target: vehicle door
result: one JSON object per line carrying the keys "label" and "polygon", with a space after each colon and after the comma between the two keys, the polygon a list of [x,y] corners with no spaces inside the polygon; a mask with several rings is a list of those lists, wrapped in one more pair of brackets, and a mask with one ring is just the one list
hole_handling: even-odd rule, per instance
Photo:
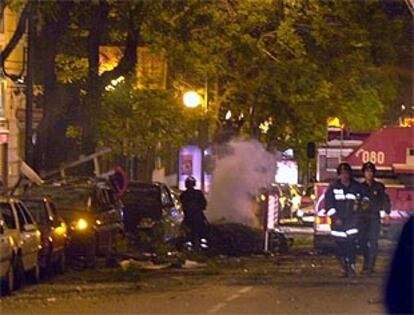
{"label": "vehicle door", "polygon": [[2,218],[7,229],[5,229],[4,234],[8,237],[12,239],[16,247],[18,247],[20,243],[20,234],[18,230],[17,222],[17,218],[10,203],[8,202],[3,202],[5,203],[0,203],[0,210]]}
{"label": "vehicle door", "polygon": [[21,242],[22,258],[25,271],[31,269],[37,265],[38,261],[38,254],[41,246],[40,233],[30,213],[22,203],[17,201],[13,203],[18,220],[19,229],[21,237]]}
{"label": "vehicle door", "polygon": [[172,226],[174,237],[177,238],[179,237],[181,232],[182,232],[182,224],[184,220],[184,213],[183,208],[178,196],[173,193],[169,188],[167,188],[174,205],[175,206],[171,208],[170,213],[170,217],[172,222]]}
{"label": "vehicle door", "polygon": [[98,234],[98,250],[101,254],[105,254],[109,250],[109,246],[111,238],[111,233],[113,229],[113,224],[111,216],[114,214],[114,210],[109,203],[104,189],[98,188],[94,196],[93,203],[93,207],[95,222],[96,229]]}
{"label": "vehicle door", "polygon": [[6,225],[1,214],[0,215],[0,277],[4,277],[8,270],[9,270],[11,261],[12,253],[12,247],[9,240],[9,236],[6,233],[7,226]]}
{"label": "vehicle door", "polygon": [[176,209],[175,210],[175,205],[172,199],[167,187],[163,185],[160,188],[161,192],[161,196],[162,212],[162,224],[164,231],[166,240],[170,240],[175,237],[176,231],[176,225],[173,214]]}
{"label": "vehicle door", "polygon": [[65,247],[66,243],[66,236],[67,234],[66,225],[61,217],[59,217],[57,213],[56,208],[53,202],[47,201],[45,205],[48,212],[52,227],[52,231],[51,235],[53,244],[53,251],[54,253],[63,251]]}

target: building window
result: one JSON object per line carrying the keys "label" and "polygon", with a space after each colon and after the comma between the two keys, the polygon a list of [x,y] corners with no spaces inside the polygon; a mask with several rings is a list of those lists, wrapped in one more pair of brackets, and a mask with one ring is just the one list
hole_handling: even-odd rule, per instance
{"label": "building window", "polygon": [[414,148],[410,148],[409,151],[409,156],[414,156]]}

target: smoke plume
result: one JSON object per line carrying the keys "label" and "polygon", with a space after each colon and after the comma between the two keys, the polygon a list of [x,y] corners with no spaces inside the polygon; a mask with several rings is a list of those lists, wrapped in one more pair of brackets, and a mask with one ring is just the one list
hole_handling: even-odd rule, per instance
{"label": "smoke plume", "polygon": [[206,212],[208,219],[212,222],[219,220],[245,224],[252,226],[259,226],[254,211],[254,207],[255,197],[259,189],[273,182],[276,168],[276,154],[268,153],[262,144],[255,140],[246,141],[244,140],[234,140],[225,146],[218,148],[218,157],[213,177],[209,202],[209,206]]}

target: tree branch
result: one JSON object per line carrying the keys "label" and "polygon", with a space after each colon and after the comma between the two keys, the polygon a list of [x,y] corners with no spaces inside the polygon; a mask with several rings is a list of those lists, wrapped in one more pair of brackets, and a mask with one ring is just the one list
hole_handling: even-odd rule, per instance
{"label": "tree branch", "polygon": [[[130,22],[130,26],[128,32],[124,52],[122,57],[118,65],[114,69],[109,71],[105,71],[100,77],[100,82],[102,87],[108,84],[114,78],[130,73],[134,68],[137,63],[137,48],[141,41],[140,32],[141,21],[143,12],[143,6],[141,5],[137,9],[132,11],[129,18]],[[133,19],[137,17],[139,15],[138,27],[134,27]]]}
{"label": "tree branch", "polygon": [[26,20],[27,20],[30,13],[29,1],[28,5],[26,4],[21,14],[18,22],[17,27],[11,39],[7,44],[5,48],[1,51],[0,56],[1,65],[4,66],[5,61],[13,51],[18,44],[20,40],[23,36],[25,32],[26,28]]}
{"label": "tree branch", "polygon": [[128,32],[126,43],[123,55],[118,65],[114,69],[109,71],[105,71],[100,77],[101,85],[104,86],[110,82],[114,78],[127,74],[133,70],[137,62],[137,49],[139,41],[139,35],[133,30]]}

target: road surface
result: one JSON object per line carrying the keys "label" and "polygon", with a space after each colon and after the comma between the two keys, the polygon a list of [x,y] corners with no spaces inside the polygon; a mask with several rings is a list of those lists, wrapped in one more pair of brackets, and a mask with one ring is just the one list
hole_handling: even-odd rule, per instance
{"label": "road surface", "polygon": [[36,286],[30,286],[8,298],[3,298],[0,303],[2,314],[16,313],[21,314],[57,314],[61,313],[82,314],[114,313],[119,314],[137,313],[142,314],[331,314],[335,313],[352,314],[383,314],[382,297],[382,286],[390,255],[384,252],[379,258],[379,273],[371,277],[359,276],[356,280],[340,279],[338,266],[335,257],[316,255],[306,249],[297,249],[288,255],[272,257],[261,256],[245,258],[233,258],[223,257],[206,260],[207,266],[196,269],[167,269],[155,271],[108,269],[89,270],[80,272],[72,272]]}

